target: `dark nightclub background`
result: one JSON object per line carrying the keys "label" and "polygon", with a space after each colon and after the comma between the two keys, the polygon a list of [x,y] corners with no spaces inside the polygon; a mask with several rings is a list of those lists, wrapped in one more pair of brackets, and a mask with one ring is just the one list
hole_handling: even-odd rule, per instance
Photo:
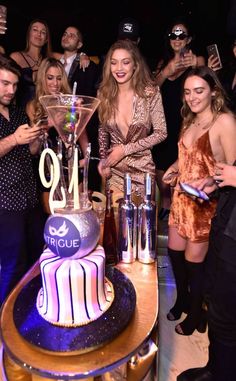
{"label": "dark nightclub background", "polygon": [[143,53],[147,57],[155,64],[162,53],[163,41],[163,35],[171,19],[178,15],[187,15],[191,22],[195,34],[194,47],[202,54],[206,54],[205,46],[211,43],[217,43],[222,54],[232,36],[236,34],[236,0],[136,0],[132,1],[124,0],[113,1],[91,0],[71,0],[57,1],[33,0],[29,6],[28,1],[0,1],[0,3],[6,5],[8,9],[7,25],[8,29],[5,36],[0,36],[0,42],[5,48],[7,53],[17,50],[22,50],[25,46],[25,37],[28,25],[32,19],[40,17],[47,21],[51,32],[53,51],[60,51],[60,39],[65,27],[69,25],[76,25],[81,31],[84,37],[84,45],[83,50],[90,55],[100,55],[105,53],[112,42],[116,40],[119,21],[124,17],[133,17],[139,20],[141,40],[140,47]]}

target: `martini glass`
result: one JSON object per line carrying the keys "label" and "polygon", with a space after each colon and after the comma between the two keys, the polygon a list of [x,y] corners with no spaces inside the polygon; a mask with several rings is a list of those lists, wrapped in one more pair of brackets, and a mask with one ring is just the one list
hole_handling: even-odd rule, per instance
{"label": "martini glass", "polygon": [[[78,153],[77,142],[79,137],[97,108],[100,102],[98,98],[83,95],[65,94],[56,94],[52,95],[47,95],[40,97],[40,101],[54,125],[61,139],[65,146],[67,152],[68,170],[68,187],[66,191],[67,199],[66,209],[76,209],[73,201],[71,189],[72,180],[76,178],[74,177],[78,170]],[[60,166],[61,178],[63,176],[62,160]],[[82,196],[86,198],[86,194]]]}
{"label": "martini glass", "polygon": [[44,108],[46,109],[49,116],[52,120],[58,133],[65,144],[76,143],[77,140],[86,126],[88,122],[98,106],[100,102],[98,98],[88,96],[67,94],[55,94],[53,95],[46,95],[40,97],[40,101]]}

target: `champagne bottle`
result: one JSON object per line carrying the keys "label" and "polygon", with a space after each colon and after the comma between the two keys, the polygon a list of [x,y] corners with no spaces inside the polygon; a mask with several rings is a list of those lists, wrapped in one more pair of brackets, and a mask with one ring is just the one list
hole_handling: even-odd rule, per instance
{"label": "champagne bottle", "polygon": [[136,239],[137,235],[136,231],[137,227],[137,208],[131,200],[131,177],[129,173],[126,173],[124,179],[124,198],[120,201],[118,211],[118,252],[120,261],[126,263],[131,263],[135,261],[136,257],[136,252],[137,248]]}
{"label": "champagne bottle", "polygon": [[106,184],[106,206],[104,222],[103,243],[104,251],[105,249],[106,260],[106,264],[109,265],[116,265],[118,262],[117,239],[116,225],[115,220],[113,204],[112,196],[112,192],[110,189],[109,181],[107,181]]}
{"label": "champagne bottle", "polygon": [[154,201],[152,201],[152,179],[150,174],[146,172],[145,179],[145,192],[144,199],[143,203],[139,206],[138,213],[138,260],[143,263],[153,263],[156,259],[156,242],[157,226],[156,209],[156,205]]}

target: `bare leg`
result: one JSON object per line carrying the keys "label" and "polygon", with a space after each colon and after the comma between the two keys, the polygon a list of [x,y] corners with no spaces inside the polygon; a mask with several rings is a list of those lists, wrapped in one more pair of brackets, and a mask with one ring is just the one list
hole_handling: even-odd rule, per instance
{"label": "bare leg", "polygon": [[207,253],[209,243],[207,242],[209,241],[199,242],[192,242],[188,240],[186,247],[185,256],[186,260],[191,261],[189,262],[199,263],[204,261]]}
{"label": "bare leg", "polygon": [[176,227],[172,226],[169,226],[168,243],[168,247],[174,250],[176,250],[185,251],[187,243],[187,240],[179,235],[179,234]]}

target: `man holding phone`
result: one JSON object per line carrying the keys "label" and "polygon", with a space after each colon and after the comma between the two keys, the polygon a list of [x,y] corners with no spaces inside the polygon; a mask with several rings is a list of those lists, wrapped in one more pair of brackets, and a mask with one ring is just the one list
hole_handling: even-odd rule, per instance
{"label": "man holding phone", "polygon": [[208,332],[209,340],[209,359],[207,365],[203,367],[189,369],[183,372],[177,377],[177,381],[233,381],[235,377],[236,339],[236,289],[235,285],[236,275],[236,226],[235,222],[236,216],[236,161],[233,166],[222,163],[217,163],[216,168],[216,174],[213,179],[219,182],[220,194],[216,214],[212,220],[206,266],[206,280],[207,284],[206,291],[208,302],[208,312],[209,328]]}
{"label": "man holding phone", "polygon": [[1,266],[0,279],[0,306],[4,301],[8,294],[28,269],[28,263],[33,263],[40,255],[44,245],[43,232],[45,220],[39,205],[36,182],[34,175],[31,157],[31,153],[35,153],[40,146],[41,127],[37,126],[29,127],[27,115],[24,110],[16,106],[13,101],[17,88],[18,81],[20,76],[20,69],[16,63],[11,59],[4,56],[0,56],[0,176],[1,180],[0,185],[0,262]]}

